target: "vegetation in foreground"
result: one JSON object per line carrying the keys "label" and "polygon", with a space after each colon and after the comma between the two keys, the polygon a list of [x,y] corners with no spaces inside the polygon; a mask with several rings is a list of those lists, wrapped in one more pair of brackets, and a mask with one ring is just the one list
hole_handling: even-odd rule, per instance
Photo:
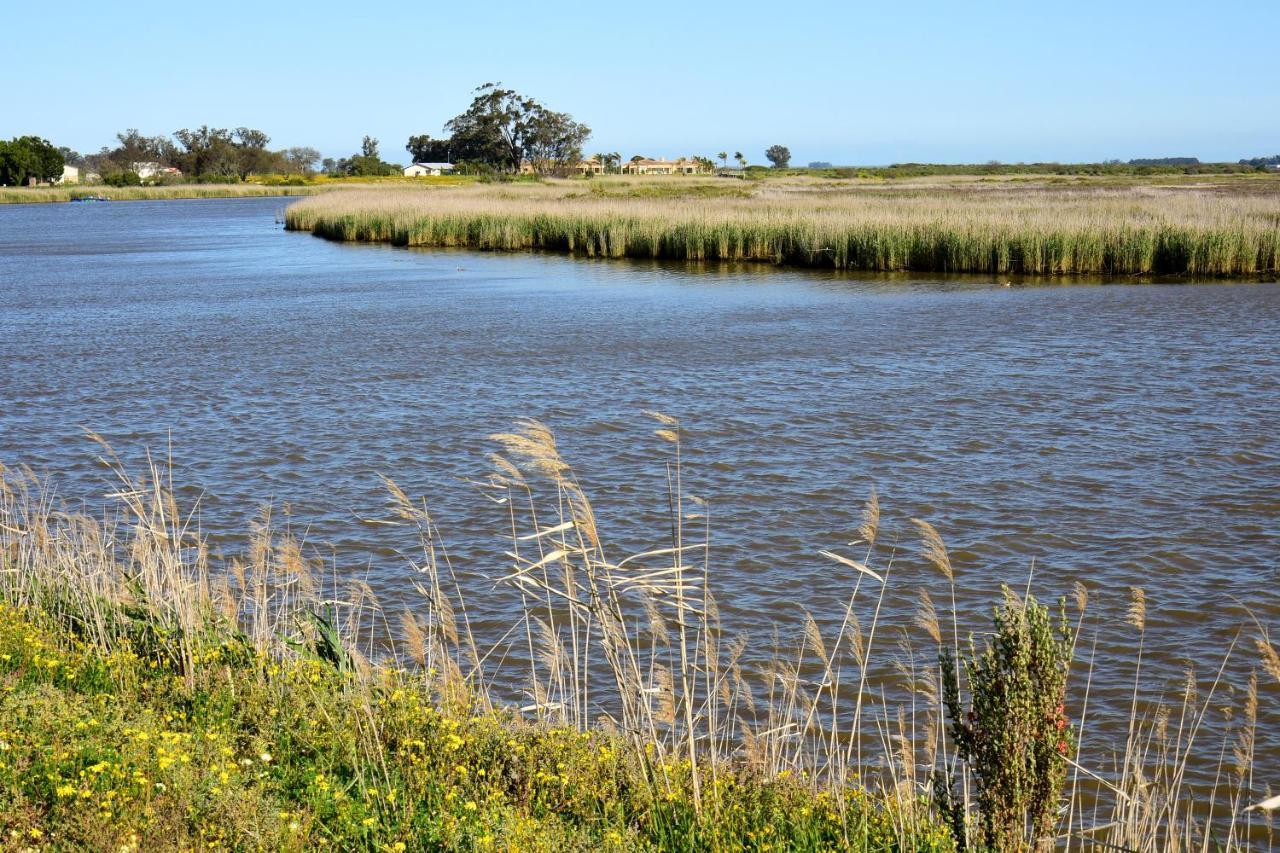
{"label": "vegetation in foreground", "polygon": [[617,178],[498,186],[481,184],[421,191],[393,190],[324,196],[290,206],[286,226],[336,240],[388,242],[406,246],[461,247],[484,250],[547,250],[591,257],[745,261],[847,270],[1043,275],[1230,277],[1273,276],[1280,268],[1280,180],[1257,174],[1197,182],[1110,182],[1084,179],[883,181],[786,178],[757,181],[679,178],[626,180]]}
{"label": "vegetation in foreground", "polygon": [[[483,649],[426,508],[388,481],[395,523],[419,531],[422,550],[409,567],[422,603],[400,614],[397,643],[372,663],[358,637],[389,618],[359,581],[341,596],[327,587],[295,538],[264,513],[244,554],[217,568],[159,466],[133,480],[114,459],[120,527],[63,510],[28,472],[4,471],[0,491],[0,834],[13,848],[98,849],[238,848],[309,849],[1017,850],[1058,845],[1153,850],[1208,846],[1231,850],[1272,837],[1267,817],[1251,809],[1259,684],[1254,676],[1227,736],[1236,760],[1210,792],[1193,790],[1186,775],[1198,732],[1219,699],[1190,677],[1179,709],[1135,704],[1127,744],[1106,775],[1082,764],[1086,716],[1069,693],[1089,685],[1075,654],[1088,594],[1079,588],[1072,616],[1006,590],[990,637],[960,645],[954,571],[938,531],[918,521],[926,555],[951,589],[950,626],[923,589],[917,623],[933,641],[933,662],[904,670],[909,716],[869,674],[891,628],[878,622],[890,567],[877,565],[880,512],[874,494],[866,509],[856,555],[823,551],[851,584],[844,619],[833,637],[807,617],[800,645],[747,675],[748,643],[723,637],[707,574],[708,540],[688,528],[679,461],[680,424],[660,415],[659,437],[674,446],[671,540],[619,561],[607,556],[591,506],[544,426],[531,421],[504,435],[486,491],[511,511],[510,562],[502,579],[524,602],[511,642]],[[1255,632],[1261,673],[1280,682],[1280,655],[1261,626]],[[524,681],[529,705],[505,705],[494,697],[495,676]],[[1129,616],[1142,636],[1145,597],[1136,590]]]}

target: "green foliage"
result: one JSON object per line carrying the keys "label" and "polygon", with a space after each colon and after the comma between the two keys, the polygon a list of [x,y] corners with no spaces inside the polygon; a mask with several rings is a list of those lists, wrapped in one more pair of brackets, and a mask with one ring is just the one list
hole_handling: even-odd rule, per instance
{"label": "green foliage", "polygon": [[[1068,761],[1074,746],[1074,731],[1067,718],[1064,705],[1074,637],[1062,601],[1057,625],[1049,611],[1030,596],[1023,602],[1004,586],[1005,601],[994,613],[995,633],[980,652],[971,638],[969,656],[963,663],[970,700],[967,710],[962,703],[959,670],[951,649],[941,652],[944,702],[948,717],[948,729],[960,758],[969,764],[976,786],[981,841],[985,848],[1001,851],[1025,849],[1029,834],[1038,843],[1053,835]],[[961,839],[962,817],[952,799],[952,781],[943,777],[934,779],[939,801]]]}
{"label": "green foliage", "polygon": [[22,186],[33,180],[39,183],[53,182],[61,178],[65,161],[63,152],[43,138],[32,136],[16,137],[8,142],[0,141],[0,186]]}
{"label": "green foliage", "polygon": [[124,171],[112,172],[102,175],[101,179],[103,184],[110,186],[120,187],[131,186],[140,186],[142,182],[140,177],[136,172],[129,170]]}
{"label": "green foliage", "polygon": [[773,145],[766,150],[766,158],[770,161],[774,168],[783,169],[788,168],[791,156],[790,149],[782,145]]}
{"label": "green foliage", "polygon": [[678,759],[639,755],[615,735],[528,723],[511,714],[446,701],[441,682],[386,669],[362,675],[312,655],[284,660],[269,658],[233,634],[210,632],[188,672],[180,672],[155,632],[138,632],[135,640],[104,654],[42,612],[23,611],[0,601],[0,835],[8,846],[60,849],[485,850],[710,850],[955,849],[946,828],[925,819],[904,836],[901,815],[860,790],[818,791],[792,778],[768,780],[746,770],[727,772],[704,789],[701,813],[690,800],[688,766]]}
{"label": "green foliage", "polygon": [[[453,159],[487,163],[501,170],[518,171],[525,160],[539,173],[565,172],[582,159],[582,146],[590,135],[590,128],[576,121],[568,114],[550,110],[535,100],[490,82],[477,88],[471,106],[444,126],[451,135],[447,148]],[[421,147],[424,153],[433,153],[425,148],[431,141],[428,136],[410,137],[408,148],[417,157],[416,147]]]}

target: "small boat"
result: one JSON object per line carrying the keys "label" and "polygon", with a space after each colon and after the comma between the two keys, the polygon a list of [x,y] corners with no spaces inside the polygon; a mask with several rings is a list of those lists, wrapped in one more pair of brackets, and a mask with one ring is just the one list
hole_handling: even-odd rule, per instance
{"label": "small boat", "polygon": [[100,195],[93,196],[74,196],[70,198],[70,202],[106,202],[111,200],[108,197]]}

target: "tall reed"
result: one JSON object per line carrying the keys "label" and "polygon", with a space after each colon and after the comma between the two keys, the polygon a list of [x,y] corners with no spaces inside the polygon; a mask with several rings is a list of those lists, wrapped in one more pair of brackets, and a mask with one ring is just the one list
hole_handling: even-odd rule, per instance
{"label": "tall reed", "polygon": [[504,187],[475,186],[357,191],[305,200],[286,211],[286,226],[335,240],[387,242],[404,246],[455,247],[497,251],[546,250],[590,257],[762,262],[781,265],[871,271],[914,271],[1024,275],[1054,275],[1234,277],[1274,275],[1280,268],[1280,187],[1273,182],[1183,186],[932,183],[896,185],[774,180],[734,193],[708,192],[706,182],[689,181],[666,193],[646,192],[647,184],[621,182],[621,190],[584,192],[572,181]]}
{"label": "tall reed", "polygon": [[[471,608],[427,506],[387,479],[392,523],[416,530],[420,549],[407,568],[417,599],[399,615],[396,643],[383,650],[372,644],[373,627],[391,624],[366,584],[321,572],[295,536],[264,511],[243,554],[220,563],[212,558],[190,508],[179,508],[166,467],[155,461],[135,478],[102,443],[102,458],[119,482],[109,496],[115,509],[100,519],[67,511],[30,471],[6,469],[0,479],[0,599],[39,618],[51,618],[103,654],[138,653],[162,660],[192,687],[211,648],[246,647],[266,661],[319,660],[345,675],[346,694],[360,699],[357,741],[370,788],[402,758],[385,734],[386,679],[403,667],[439,706],[467,718],[505,712],[549,731],[569,729],[613,738],[648,785],[645,831],[675,847],[697,847],[689,835],[663,836],[675,825],[719,839],[743,778],[797,785],[830,812],[844,847],[867,847],[888,832],[903,847],[964,845],[978,818],[970,768],[945,735],[940,659],[959,651],[960,631],[953,590],[957,579],[940,532],[919,521],[925,555],[947,579],[952,625],[945,632],[927,590],[916,622],[932,643],[922,655],[908,633],[881,622],[882,604],[892,579],[892,547],[880,544],[880,505],[873,492],[856,539],[847,546],[819,548],[846,588],[839,628],[826,635],[811,616],[769,645],[726,635],[714,592],[713,550],[703,505],[684,491],[681,424],[655,412],[656,434],[667,450],[669,524],[663,537],[637,553],[616,555],[590,501],[546,425],[528,420],[497,436],[492,474],[479,486],[507,515],[505,567],[494,579],[515,591],[521,607],[508,638],[478,637]],[[1066,689],[1082,749],[1063,756],[1072,769],[1069,798],[1049,826],[1015,828],[1024,844],[1045,833],[1063,846],[1150,851],[1196,847],[1240,849],[1271,837],[1265,809],[1266,780],[1254,780],[1259,683],[1249,682],[1241,715],[1228,733],[1235,767],[1207,791],[1188,782],[1188,766],[1209,752],[1202,743],[1231,647],[1206,686],[1192,674],[1172,704],[1151,693],[1139,670],[1146,598],[1135,590],[1129,629],[1139,637],[1127,741],[1118,754],[1086,750],[1092,661],[1070,643],[1075,662]],[[953,833],[938,835],[943,807],[929,781],[939,774],[956,781]],[[1259,626],[1255,633],[1262,674],[1280,678],[1270,636]],[[1063,636],[1118,628],[1086,619],[1087,593],[1079,589],[1075,627]],[[527,698],[513,704],[500,699],[500,685],[519,685]],[[900,677],[888,683],[872,671],[894,657]],[[947,689],[957,696],[980,688],[959,679]],[[1006,613],[1022,613],[1022,598],[1010,593]]]}

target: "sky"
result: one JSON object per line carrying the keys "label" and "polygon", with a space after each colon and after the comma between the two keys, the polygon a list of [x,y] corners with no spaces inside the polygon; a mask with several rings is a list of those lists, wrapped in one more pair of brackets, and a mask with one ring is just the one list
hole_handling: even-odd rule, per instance
{"label": "sky", "polygon": [[1227,160],[1280,153],[1280,1],[1226,0],[1218,4],[1113,0],[1109,2],[846,2],[697,4],[480,4],[273,2],[161,3],[139,0],[122,9],[107,3],[66,0],[53,8],[25,2],[8,9],[0,60],[0,138],[33,133],[87,154],[109,144],[126,127],[154,136],[200,125],[260,128],[272,137],[272,147],[309,145],[332,157],[356,153],[365,134],[379,138],[384,160],[406,163],[405,142],[410,134],[442,135],[442,124],[466,108],[477,85],[496,80],[588,124],[594,130],[586,149],[656,157],[743,152],[749,162],[763,163],[768,145],[786,144],[796,165],[814,161],[866,165],[900,162],[1072,162],[1166,156]]}

